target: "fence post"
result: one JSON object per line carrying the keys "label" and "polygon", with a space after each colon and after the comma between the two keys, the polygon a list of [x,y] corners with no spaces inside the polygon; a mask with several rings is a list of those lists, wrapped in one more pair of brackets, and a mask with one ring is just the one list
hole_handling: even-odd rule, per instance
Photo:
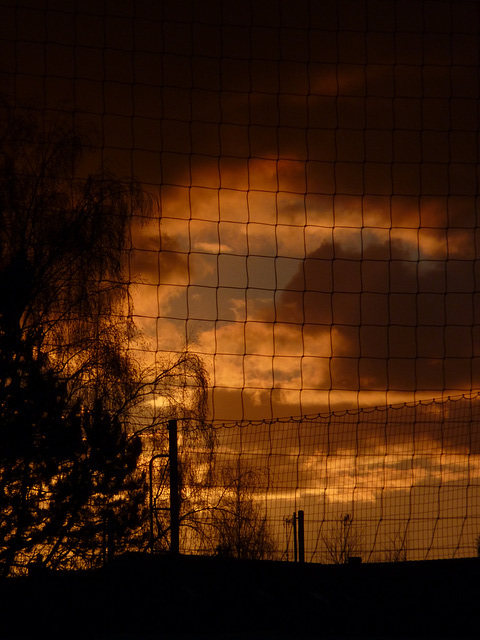
{"label": "fence post", "polygon": [[304,535],[304,511],[299,509],[298,514],[298,554],[300,563],[304,563],[305,559]]}
{"label": "fence post", "polygon": [[294,562],[296,563],[298,558],[297,547],[297,527],[296,512],[294,512],[293,515],[292,519],[293,533],[294,555]]}
{"label": "fence post", "polygon": [[161,458],[169,457],[169,454],[156,454],[152,456],[149,462],[149,510],[150,532],[150,540],[149,544],[151,553],[155,552],[154,551],[154,512],[153,489],[153,464],[156,459]]}
{"label": "fence post", "polygon": [[102,544],[103,566],[105,566],[113,559],[114,553],[114,538],[113,515],[112,510],[108,509],[102,513]]}
{"label": "fence post", "polygon": [[171,545],[170,550],[172,555],[179,555],[179,549],[180,502],[179,489],[178,458],[177,429],[177,420],[171,420],[168,422],[169,440],[170,491],[170,515],[171,537]]}

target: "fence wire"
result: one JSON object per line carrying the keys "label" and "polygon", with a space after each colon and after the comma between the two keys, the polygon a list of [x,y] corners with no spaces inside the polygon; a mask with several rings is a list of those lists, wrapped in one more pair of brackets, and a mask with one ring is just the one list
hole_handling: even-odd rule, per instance
{"label": "fence wire", "polygon": [[[180,431],[180,463],[187,470],[193,460],[194,476],[185,473],[183,520],[184,528],[183,551],[187,553],[227,553],[232,556],[295,560],[295,523],[301,510],[304,514],[305,560],[311,562],[346,562],[351,555],[372,562],[467,557],[476,556],[480,527],[479,503],[480,495],[480,393],[446,399],[285,419],[213,425],[216,437],[214,451],[199,448],[194,439],[189,444]],[[155,491],[166,491],[164,483],[155,482]],[[156,473],[164,481],[164,463]],[[167,492],[163,508],[169,508]],[[193,527],[199,536],[191,533]]]}
{"label": "fence wire", "polygon": [[[323,559],[328,541],[349,534],[354,551],[370,560],[388,557],[448,557],[472,554],[477,533],[477,391],[480,387],[478,230],[479,155],[478,130],[480,4],[470,0],[291,0],[203,2],[192,0],[64,0],[0,0],[0,84],[7,99],[47,116],[69,115],[73,128],[93,130],[87,172],[98,165],[120,176],[135,177],[157,202],[154,218],[143,220],[133,212],[126,260],[133,306],[129,311],[143,335],[129,346],[131,353],[160,369],[185,350],[200,357],[209,380],[209,413],[218,440],[214,455],[223,484],[207,476],[207,462],[196,461],[203,505],[191,523],[190,547],[212,546],[198,524],[230,484],[265,516],[274,533],[276,554],[292,557],[292,513],[305,512],[307,559]],[[212,521],[217,546],[224,547],[227,524]],[[248,474],[240,487],[229,465]],[[183,390],[178,393],[177,406],[196,397]],[[158,411],[166,411],[166,401],[158,397]],[[223,514],[236,513],[232,502]]]}

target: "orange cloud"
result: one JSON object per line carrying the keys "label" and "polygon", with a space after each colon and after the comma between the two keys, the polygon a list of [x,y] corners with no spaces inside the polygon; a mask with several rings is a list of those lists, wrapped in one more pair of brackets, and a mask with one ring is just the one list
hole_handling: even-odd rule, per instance
{"label": "orange cloud", "polygon": [[[362,227],[356,198],[341,198],[331,201],[334,215],[323,201],[317,210],[325,221],[339,222],[337,226],[311,224],[313,211],[302,209],[303,201],[293,199],[283,211],[284,221],[295,221],[293,225],[207,219],[163,218],[160,226],[162,251],[159,255],[152,247],[160,246],[157,223],[143,229],[139,240],[153,250],[141,252],[135,266],[142,275],[136,298],[138,313],[152,329],[152,318],[171,318],[179,330],[162,332],[162,349],[184,342],[187,334],[196,336],[196,350],[215,365],[212,379],[214,387],[240,393],[243,403],[252,407],[267,401],[284,415],[311,411],[322,406],[353,406],[357,403],[378,404],[405,398],[429,396],[472,388],[478,384],[477,339],[472,327],[476,311],[472,234],[468,228],[443,229],[444,209],[432,200],[424,205],[421,216],[431,226],[419,227],[419,210],[411,212],[412,200],[399,200],[398,207],[385,211],[385,202],[379,199],[364,213],[373,226]],[[241,213],[245,201],[239,191],[237,204]],[[390,227],[393,214],[404,226]],[[177,202],[177,192],[173,189],[171,202]],[[167,198],[166,209],[174,212]]]}

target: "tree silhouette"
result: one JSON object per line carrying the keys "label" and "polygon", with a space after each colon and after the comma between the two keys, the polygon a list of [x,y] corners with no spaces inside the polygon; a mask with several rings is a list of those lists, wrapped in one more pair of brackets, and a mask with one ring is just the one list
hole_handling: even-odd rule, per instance
{"label": "tree silhouette", "polygon": [[222,476],[225,491],[217,507],[213,512],[213,516],[217,553],[222,556],[243,559],[272,559],[275,551],[275,542],[266,518],[257,502],[255,494],[260,481],[260,471],[252,469],[238,466],[224,469]]}
{"label": "tree silhouette", "polygon": [[103,516],[108,510],[119,548],[131,542],[131,535],[138,530],[145,491],[143,476],[136,471],[141,448],[140,440],[133,438],[129,439],[117,417],[103,410],[100,400],[90,409],[69,402],[66,383],[58,382],[51,371],[43,371],[40,361],[25,354],[13,365],[4,359],[2,350],[2,387],[0,391],[0,484],[2,491],[0,498],[0,571],[6,576],[19,564],[28,564],[40,552],[46,565],[53,567],[94,566],[102,561]]}
{"label": "tree silhouette", "polygon": [[[201,478],[193,478],[191,472],[186,483],[188,490],[182,504],[181,523],[183,525],[187,544],[209,554],[213,553],[223,557],[242,559],[273,559],[275,551],[275,541],[257,493],[262,480],[262,470],[251,467],[244,462],[235,464],[207,465],[205,458],[196,467],[201,469]],[[196,465],[191,465],[192,471]]]}
{"label": "tree silhouette", "polygon": [[[182,441],[181,454],[179,462],[180,496],[180,510],[179,514],[182,549],[205,554],[240,559],[273,559],[276,549],[274,536],[269,526],[259,498],[258,488],[262,485],[263,470],[251,467],[244,461],[230,464],[215,455],[216,440],[202,444],[199,433],[186,432],[191,442]],[[170,469],[166,459],[155,461],[155,481],[152,494],[153,537],[152,550],[165,550],[169,548],[170,521],[168,480]]]}
{"label": "tree silhouette", "polygon": [[[50,119],[36,115],[39,111],[13,108],[4,99],[0,105],[0,530],[0,561],[3,574],[11,573],[16,565],[27,564],[40,552],[47,566],[96,566],[104,559],[106,542],[111,551],[114,539],[119,549],[145,545],[146,481],[139,469],[142,453],[139,434],[158,433],[168,411],[190,417],[189,408],[182,406],[187,397],[201,419],[205,413],[206,380],[201,360],[187,351],[171,359],[148,366],[135,360],[129,347],[140,337],[133,322],[127,270],[129,230],[133,214],[144,220],[153,214],[153,202],[133,179],[122,180],[104,171],[86,172],[89,138],[65,116]],[[161,411],[153,400],[162,395]]]}
{"label": "tree silhouette", "polygon": [[330,526],[321,532],[321,539],[324,545],[327,560],[336,564],[344,564],[348,562],[349,558],[359,556],[363,550],[364,536],[364,532],[355,524],[352,514],[347,514],[338,520],[333,522]]}
{"label": "tree silhouette", "polygon": [[134,181],[123,181],[101,172],[92,173],[83,178],[78,177],[87,147],[86,135],[73,130],[68,120],[59,118],[52,122],[37,119],[27,111],[20,111],[4,105],[1,113],[0,152],[0,318],[3,333],[29,343],[31,349],[48,356],[48,367],[69,382],[68,392],[90,398],[102,398],[106,407],[118,409],[131,393],[132,380],[136,380],[133,361],[127,356],[126,349],[135,329],[128,312],[129,296],[125,274],[126,244],[132,211],[148,216],[150,204],[146,195]]}

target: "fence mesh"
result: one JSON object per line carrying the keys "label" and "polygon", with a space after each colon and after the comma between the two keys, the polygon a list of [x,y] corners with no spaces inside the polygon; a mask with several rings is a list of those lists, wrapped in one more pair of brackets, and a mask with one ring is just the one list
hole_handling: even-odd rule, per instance
{"label": "fence mesh", "polygon": [[366,561],[412,560],[472,556],[476,554],[476,543],[480,525],[478,513],[480,457],[478,428],[480,395],[474,394],[444,400],[397,405],[280,420],[218,426],[219,445],[216,455],[220,463],[256,470],[259,480],[254,496],[257,506],[275,533],[277,556],[293,559],[294,552],[293,513],[305,512],[305,560],[326,562],[347,560],[342,555],[345,544],[348,555],[360,556]]}
{"label": "fence mesh", "polygon": [[[478,505],[480,494],[480,438],[478,431],[480,412],[480,395],[476,393],[452,398],[282,419],[214,424],[215,448],[199,447],[199,440],[180,422],[180,467],[183,473],[182,550],[187,553],[229,554],[234,556],[293,560],[299,556],[298,516],[304,513],[304,544],[306,561],[344,563],[351,555],[372,562],[468,557],[476,555],[480,528]],[[157,507],[164,512],[155,526],[155,549],[168,543],[168,537],[162,540],[162,530],[168,531],[169,521],[168,462],[164,457],[153,473],[154,511]],[[147,457],[153,461],[156,453],[150,452]],[[154,451],[162,450],[158,439]]]}
{"label": "fence mesh", "polygon": [[93,128],[91,166],[98,163],[121,176],[136,177],[159,203],[155,219],[141,220],[133,212],[128,260],[134,318],[145,337],[130,347],[139,357],[163,367],[167,357],[187,350],[200,356],[209,377],[210,418],[218,428],[216,456],[258,469],[253,504],[262,503],[283,554],[292,554],[291,527],[284,521],[300,509],[306,512],[307,557],[317,561],[325,551],[325,541],[347,530],[370,559],[407,552],[408,557],[448,557],[472,552],[477,526],[477,395],[479,381],[478,194],[479,3],[468,0],[321,0],[210,1],[180,0],[0,0],[0,83],[6,98],[44,114],[71,114],[72,126]]}

